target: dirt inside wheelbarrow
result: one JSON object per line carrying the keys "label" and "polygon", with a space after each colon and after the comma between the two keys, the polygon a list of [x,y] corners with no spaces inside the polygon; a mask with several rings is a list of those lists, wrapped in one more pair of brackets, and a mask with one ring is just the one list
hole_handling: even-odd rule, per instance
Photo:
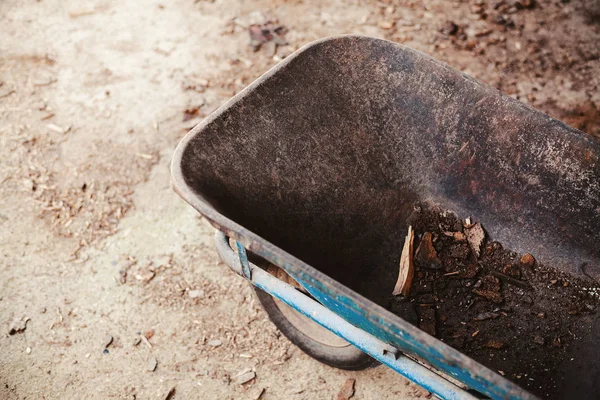
{"label": "dirt inside wheelbarrow", "polygon": [[[452,215],[435,210],[422,210],[418,207],[410,222],[416,231],[415,246],[421,245],[414,258],[415,273],[409,298],[393,297],[390,302],[390,309],[403,318],[537,395],[544,397],[559,397],[569,378],[568,370],[575,367],[572,350],[589,335],[590,320],[595,320],[599,294],[589,283],[564,274],[550,267],[539,265],[531,255],[517,254],[503,248],[500,243],[482,241],[480,258],[476,258],[467,238],[465,224]],[[582,369],[581,375],[594,372]]]}

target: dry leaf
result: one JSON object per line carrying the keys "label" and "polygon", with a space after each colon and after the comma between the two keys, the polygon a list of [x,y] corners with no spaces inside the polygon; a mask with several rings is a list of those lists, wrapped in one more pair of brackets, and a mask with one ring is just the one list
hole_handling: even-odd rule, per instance
{"label": "dry leaf", "polygon": [[485,233],[480,223],[476,223],[465,229],[465,234],[471,249],[478,259],[480,255],[481,244],[482,245],[485,238]]}
{"label": "dry leaf", "polygon": [[355,390],[354,388],[355,384],[355,379],[347,379],[337,395],[337,400],[347,400],[354,396]]}
{"label": "dry leaf", "polygon": [[411,225],[408,229],[408,234],[405,239],[404,245],[401,256],[399,274],[397,281],[392,294],[397,295],[401,294],[405,296],[408,296],[410,292],[414,272],[413,263],[413,254],[414,232]]}

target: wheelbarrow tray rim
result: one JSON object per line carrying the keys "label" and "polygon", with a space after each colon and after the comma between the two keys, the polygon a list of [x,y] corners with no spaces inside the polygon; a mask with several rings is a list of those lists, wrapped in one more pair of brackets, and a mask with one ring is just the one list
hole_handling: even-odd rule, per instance
{"label": "wheelbarrow tray rim", "polygon": [[[433,354],[436,361],[431,364],[479,391],[483,386],[489,395],[498,398],[536,398],[534,396],[505,378],[441,341],[429,335],[387,310],[338,282],[220,213],[205,199],[189,187],[185,180],[181,167],[184,153],[190,142],[195,137],[202,134],[203,130],[235,104],[251,94],[258,87],[276,75],[308,49],[333,41],[354,40],[382,40],[359,35],[337,35],[323,38],[305,45],[276,65],[213,112],[187,134],[177,146],[172,159],[171,168],[172,184],[174,191],[209,221],[212,226],[241,243],[248,249],[279,266],[293,276],[322,290],[324,293],[344,299],[354,311],[358,311],[373,324],[392,336],[398,337],[398,333],[389,327],[396,326],[402,331],[400,341],[407,341],[420,344],[428,354]],[[409,52],[418,57],[426,59],[442,68],[450,69],[478,85],[487,86],[435,59],[418,51],[393,42],[385,41],[397,47],[399,51]]]}

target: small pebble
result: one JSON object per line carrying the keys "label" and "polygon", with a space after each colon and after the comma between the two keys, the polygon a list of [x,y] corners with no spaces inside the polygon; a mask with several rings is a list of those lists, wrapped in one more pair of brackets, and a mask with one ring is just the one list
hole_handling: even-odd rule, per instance
{"label": "small pebble", "polygon": [[31,349],[30,347],[27,347],[25,351],[27,353],[25,354],[30,354],[32,350]]}
{"label": "small pebble", "polygon": [[218,339],[213,339],[215,340],[211,340],[206,343],[210,346],[214,347],[218,347],[222,345],[222,341]]}

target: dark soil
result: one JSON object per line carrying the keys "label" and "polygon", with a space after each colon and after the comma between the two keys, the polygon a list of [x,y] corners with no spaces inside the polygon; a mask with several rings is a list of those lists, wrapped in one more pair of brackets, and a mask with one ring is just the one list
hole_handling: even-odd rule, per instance
{"label": "dark soil", "polygon": [[[483,241],[479,260],[475,257],[468,243],[461,234],[451,234],[465,231],[465,224],[452,215],[433,210],[416,213],[411,223],[416,231],[415,248],[423,241],[431,240],[434,250],[425,244],[421,249],[431,249],[426,253],[417,253],[414,258],[415,274],[409,299],[394,298],[391,302],[392,311],[455,348],[535,394],[544,397],[557,398],[564,391],[566,371],[573,368],[571,349],[583,347],[577,344],[589,335],[590,320],[596,320],[599,291],[585,282],[538,263],[529,255],[517,254],[503,248],[500,243]],[[407,307],[407,300],[413,305]]]}

